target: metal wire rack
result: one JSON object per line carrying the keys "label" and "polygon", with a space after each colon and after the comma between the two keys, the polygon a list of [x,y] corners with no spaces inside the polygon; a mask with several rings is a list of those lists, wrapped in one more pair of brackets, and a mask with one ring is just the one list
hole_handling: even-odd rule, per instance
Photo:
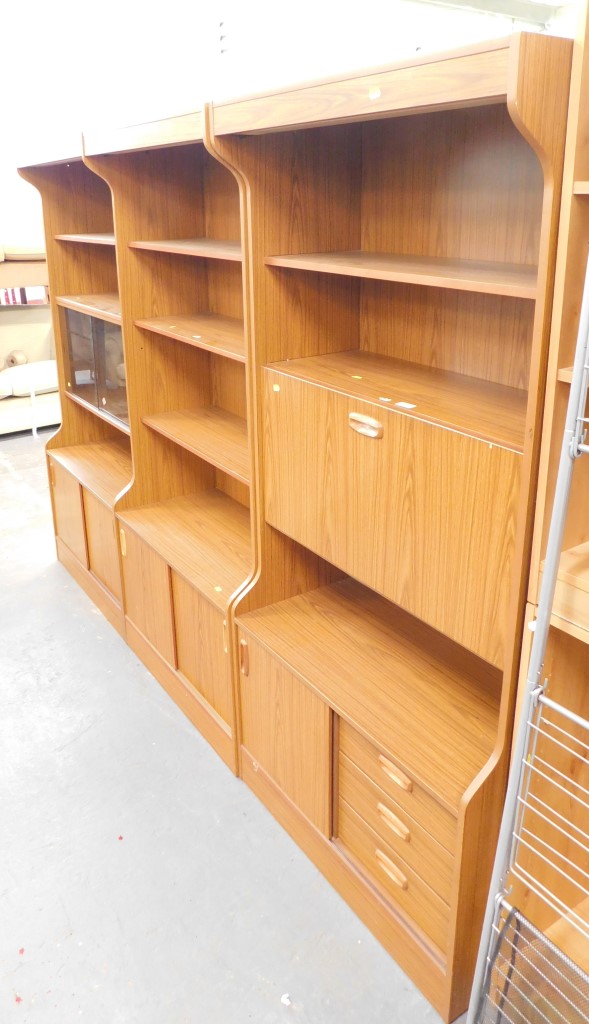
{"label": "metal wire rack", "polygon": [[589,940],[589,791],[583,783],[589,778],[589,722],[538,692],[527,723],[528,733],[527,754],[523,760],[521,782],[509,869],[511,878],[518,878],[585,940]]}

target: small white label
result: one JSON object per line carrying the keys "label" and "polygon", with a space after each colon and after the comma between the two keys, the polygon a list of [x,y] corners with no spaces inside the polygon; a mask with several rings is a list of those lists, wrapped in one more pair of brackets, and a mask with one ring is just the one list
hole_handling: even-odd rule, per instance
{"label": "small white label", "polygon": [[416,405],[412,403],[401,401],[395,403],[395,406],[399,408],[406,409],[408,410],[416,408]]}
{"label": "small white label", "polygon": [[276,384],[274,384],[273,387],[273,391],[277,393],[280,392],[280,385]]}

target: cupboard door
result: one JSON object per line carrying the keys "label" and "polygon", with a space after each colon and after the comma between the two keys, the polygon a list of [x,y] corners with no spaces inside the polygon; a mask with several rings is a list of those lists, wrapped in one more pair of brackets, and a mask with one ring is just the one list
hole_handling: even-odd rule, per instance
{"label": "cupboard door", "polygon": [[169,664],[175,668],[175,649],[170,579],[170,571],[166,562],[158,555],[131,530],[125,524],[121,529],[121,547],[126,616]]}
{"label": "cupboard door", "polygon": [[88,491],[83,490],[83,500],[87,537],[89,568],[116,599],[120,602],[122,595],[119,562],[118,547],[116,537],[116,523],[113,511]]}
{"label": "cupboard door", "polygon": [[50,477],[52,486],[57,535],[86,569],[88,566],[84,518],[84,512],[81,486],[77,479],[54,460],[50,459]]}
{"label": "cupboard door", "polygon": [[226,723],[232,726],[233,718],[230,661],[226,648],[226,639],[223,614],[206,600],[199,592],[176,573],[172,572],[172,587],[176,635],[178,668]]}
{"label": "cupboard door", "polygon": [[325,836],[331,836],[331,720],[329,707],[295,676],[289,672],[262,647],[240,632],[240,644],[247,644],[247,653],[242,652],[241,701],[243,746],[285,794]]}
{"label": "cupboard door", "polygon": [[[398,605],[493,664],[501,667],[513,554],[521,458],[516,452],[266,369],[266,517],[268,522]],[[350,428],[350,416],[376,419],[381,429],[372,436]]]}

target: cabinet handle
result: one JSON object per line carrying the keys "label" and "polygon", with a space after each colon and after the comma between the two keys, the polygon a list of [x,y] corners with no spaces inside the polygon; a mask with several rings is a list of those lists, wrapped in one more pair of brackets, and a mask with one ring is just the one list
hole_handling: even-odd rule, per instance
{"label": "cabinet handle", "polygon": [[373,438],[382,438],[383,434],[383,426],[377,419],[358,413],[349,413],[348,421],[351,428],[361,435]]}
{"label": "cabinet handle", "polygon": [[411,837],[410,829],[386,806],[379,802],[377,808],[380,816],[385,825],[389,828],[400,838],[405,842],[409,842]]}
{"label": "cabinet handle", "polygon": [[413,788],[413,781],[408,777],[390,761],[383,755],[379,755],[379,760],[380,766],[383,771],[394,783],[407,792],[412,792]]}
{"label": "cabinet handle", "polygon": [[126,539],[124,529],[120,528],[119,532],[120,540],[121,553],[122,557],[126,557],[127,552],[126,547]]}
{"label": "cabinet handle", "polygon": [[247,640],[241,639],[239,643],[240,659],[240,666],[241,674],[247,677],[249,674],[249,650]]}
{"label": "cabinet handle", "polygon": [[385,874],[400,888],[404,890],[408,890],[408,879],[392,862],[384,853],[377,849],[376,856],[378,865]]}

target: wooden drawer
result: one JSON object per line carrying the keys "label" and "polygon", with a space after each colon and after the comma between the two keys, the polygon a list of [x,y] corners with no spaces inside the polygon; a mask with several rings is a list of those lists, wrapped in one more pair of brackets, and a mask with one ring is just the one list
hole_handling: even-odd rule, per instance
{"label": "wooden drawer", "polygon": [[339,753],[347,757],[381,789],[389,796],[444,847],[453,854],[455,849],[456,837],[456,818],[421,787],[390,757],[382,753],[362,735],[344,720],[339,720]]}
{"label": "wooden drawer", "polygon": [[[361,582],[495,666],[502,667],[515,534],[521,455],[514,451],[414,418],[266,368],[265,373],[266,521]],[[365,417],[377,422],[381,433],[356,432],[350,425]],[[296,446],[290,443],[294,435],[302,440]]]}
{"label": "wooden drawer", "polygon": [[409,867],[397,857],[395,853],[343,800],[339,806],[338,839],[366,868],[380,889],[394,900],[442,951],[446,949],[449,921],[449,908],[439,896]]}
{"label": "wooden drawer", "polygon": [[449,902],[453,868],[453,859],[450,853],[442,846],[402,808],[375,784],[346,757],[339,753],[338,804],[343,802],[353,809],[402,860],[405,864],[413,868],[438,894],[444,901]]}

